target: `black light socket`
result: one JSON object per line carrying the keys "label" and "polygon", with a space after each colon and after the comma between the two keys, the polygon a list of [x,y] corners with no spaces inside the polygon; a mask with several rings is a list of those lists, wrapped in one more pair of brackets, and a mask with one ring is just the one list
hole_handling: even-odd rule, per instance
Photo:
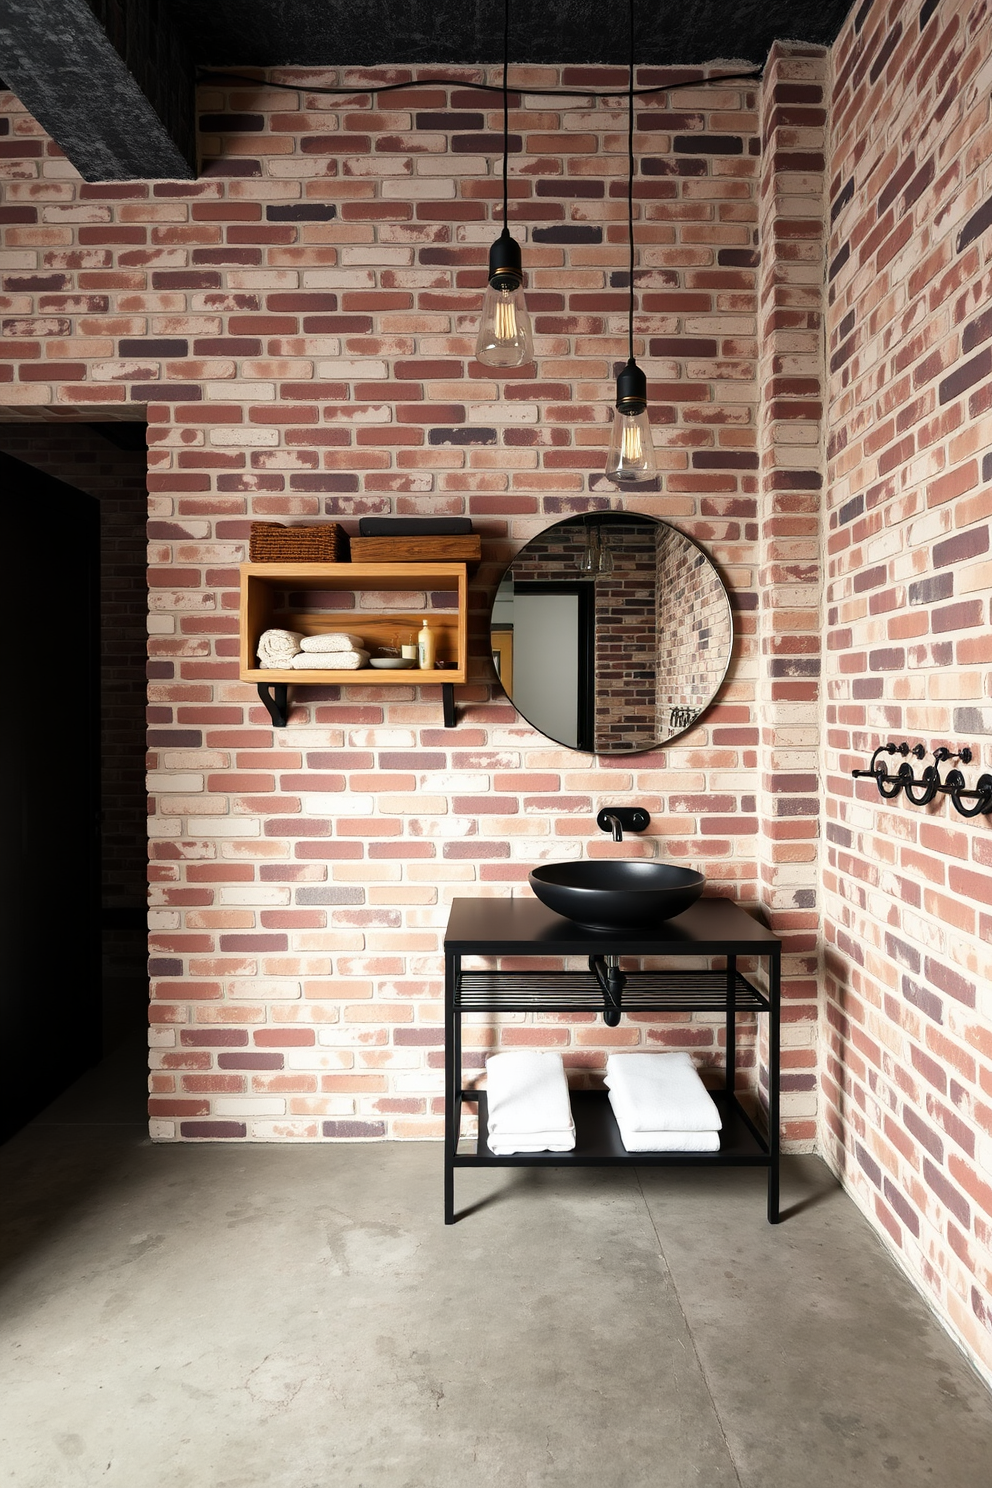
{"label": "black light socket", "polygon": [[521,249],[505,225],[500,235],[490,247],[488,281],[490,286],[497,290],[511,292],[519,287],[523,280]]}
{"label": "black light socket", "polygon": [[647,407],[647,385],[646,376],[634,359],[630,358],[617,377],[616,408],[624,413],[636,415],[644,412]]}

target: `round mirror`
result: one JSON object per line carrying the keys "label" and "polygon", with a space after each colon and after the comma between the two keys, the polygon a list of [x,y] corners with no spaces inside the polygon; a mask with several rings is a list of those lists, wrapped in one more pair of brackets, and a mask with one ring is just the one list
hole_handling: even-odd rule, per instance
{"label": "round mirror", "polygon": [[505,691],[524,718],[544,735],[568,747],[597,754],[638,753],[657,747],[687,730],[714,700],[729,667],[734,636],[729,596],[713,563],[696,543],[672,526],[643,514],[611,511],[572,517],[543,530],[518,553],[503,576],[492,606],[491,635],[494,666]]}

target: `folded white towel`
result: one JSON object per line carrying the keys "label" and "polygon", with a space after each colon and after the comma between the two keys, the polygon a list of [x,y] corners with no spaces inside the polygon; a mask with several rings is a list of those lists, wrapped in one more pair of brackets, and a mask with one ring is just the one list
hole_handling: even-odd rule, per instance
{"label": "folded white towel", "polygon": [[508,1134],[502,1137],[490,1133],[487,1138],[488,1149],[498,1156],[542,1151],[563,1152],[572,1151],[576,1145],[574,1131],[568,1132],[538,1132],[523,1134]]}
{"label": "folded white towel", "polygon": [[487,1059],[488,1142],[491,1150],[500,1155],[516,1152],[573,1150],[575,1143],[575,1130],[561,1055],[551,1051],[521,1050],[494,1055]]}
{"label": "folded white towel", "polygon": [[720,1136],[718,1131],[658,1131],[654,1132],[634,1131],[623,1123],[614,1105],[614,1111],[624,1148],[631,1152],[669,1151],[674,1152],[707,1152],[720,1150]]}
{"label": "folded white towel", "polygon": [[362,650],[348,650],[331,653],[301,652],[292,659],[291,665],[294,669],[305,670],[352,670],[366,667],[369,660],[369,652]]}
{"label": "folded white towel", "polygon": [[696,1071],[690,1056],[686,1052],[664,1053],[639,1053],[611,1054],[607,1060],[605,1080],[618,1119],[633,1132],[718,1132],[722,1124],[718,1109]]}
{"label": "folded white towel", "polygon": [[303,636],[300,644],[303,652],[337,652],[356,651],[364,649],[364,643],[361,637],[347,633],[328,632],[320,634]]}
{"label": "folded white towel", "polygon": [[263,632],[258,642],[257,649],[258,660],[262,669],[281,669],[291,666],[292,658],[300,652],[303,637],[300,633],[276,628],[271,628]]}

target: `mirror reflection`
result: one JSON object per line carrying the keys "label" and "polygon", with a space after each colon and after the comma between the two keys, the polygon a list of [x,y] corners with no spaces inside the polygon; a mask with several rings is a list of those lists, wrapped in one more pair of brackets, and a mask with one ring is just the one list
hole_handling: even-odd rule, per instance
{"label": "mirror reflection", "polygon": [[734,631],[728,594],[711,560],[693,541],[668,524],[639,513],[607,512],[573,517],[547,528],[516,554],[497,591],[491,614],[492,660],[505,691],[524,718],[546,736],[571,748],[601,754],[637,753],[656,747],[690,728],[718,693],[730,662]]}

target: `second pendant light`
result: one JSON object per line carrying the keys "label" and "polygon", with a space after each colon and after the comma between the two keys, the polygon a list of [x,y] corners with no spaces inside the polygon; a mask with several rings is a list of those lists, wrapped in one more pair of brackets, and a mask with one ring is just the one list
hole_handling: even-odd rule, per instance
{"label": "second pendant light", "polygon": [[634,139],[634,0],[629,0],[629,39],[630,43],[628,101],[628,235],[629,257],[628,360],[617,378],[615,412],[605,474],[618,482],[651,482],[658,473],[647,407],[647,379],[634,357],[634,308],[635,304],[633,223]]}

